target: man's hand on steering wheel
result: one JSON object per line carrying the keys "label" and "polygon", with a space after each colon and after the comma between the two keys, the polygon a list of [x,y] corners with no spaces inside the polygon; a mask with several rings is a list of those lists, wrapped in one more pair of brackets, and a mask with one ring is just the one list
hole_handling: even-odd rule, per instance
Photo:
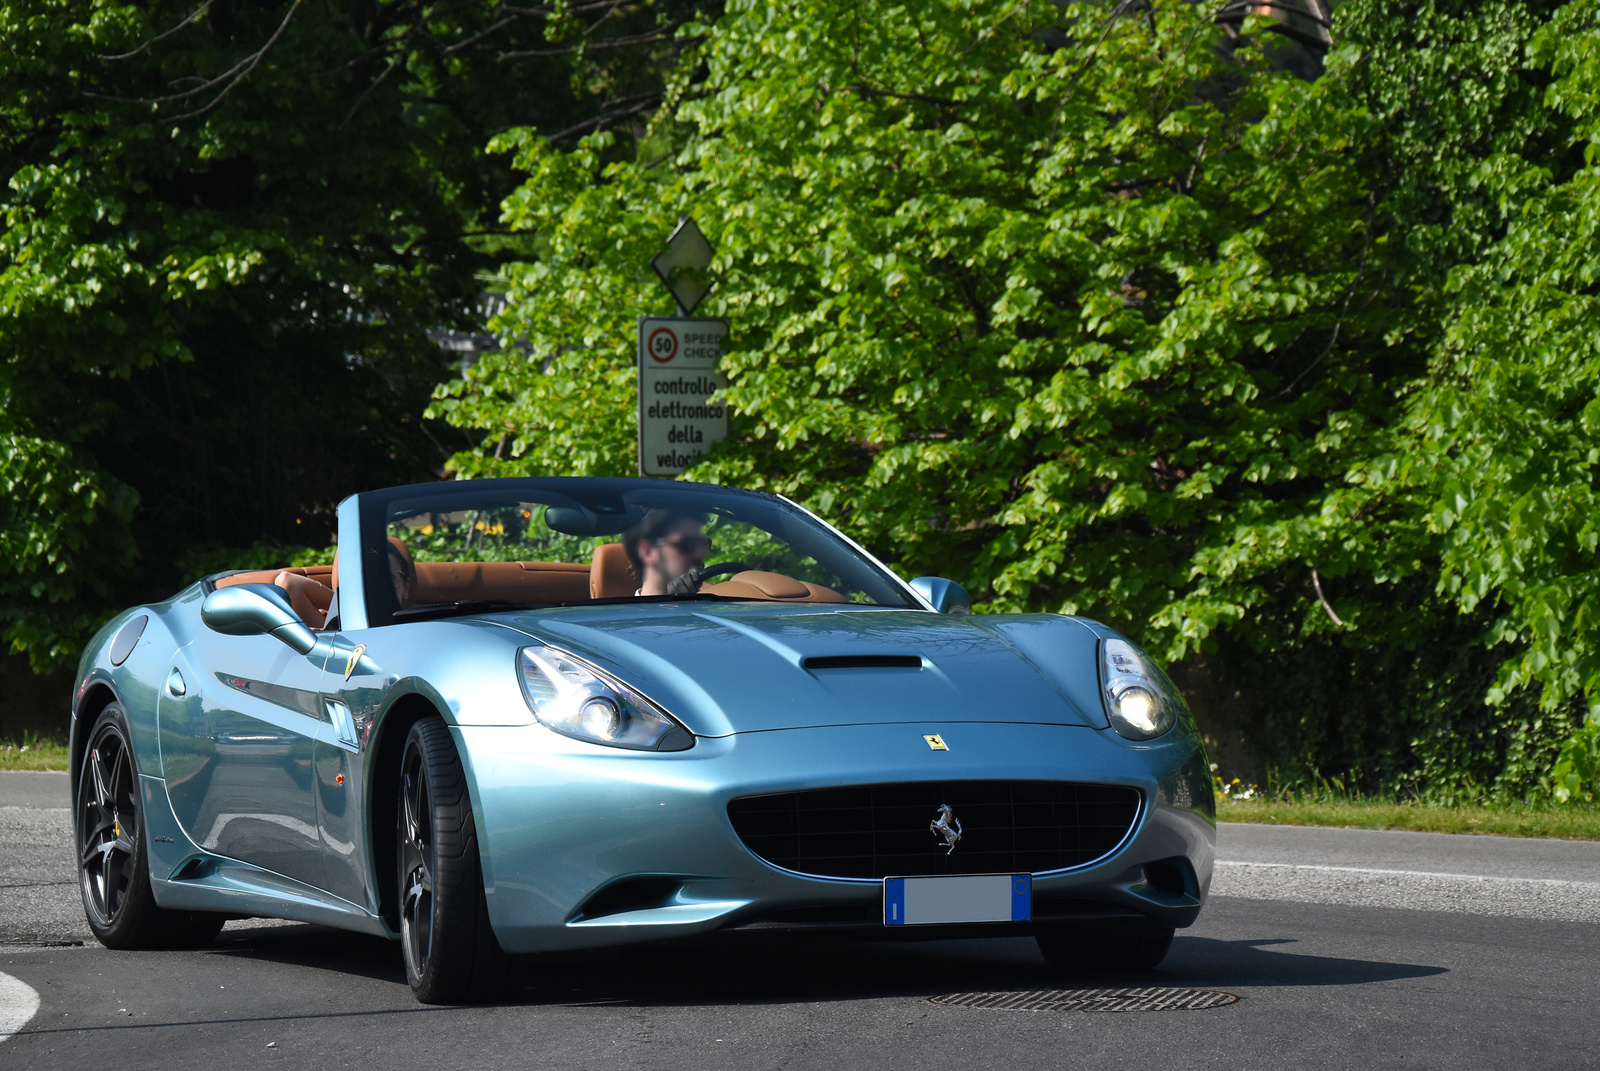
{"label": "man's hand on steering wheel", "polygon": [[699,591],[705,580],[711,577],[751,570],[750,566],[744,562],[733,561],[705,567],[693,568],[672,579],[666,586],[666,596],[681,596],[693,594]]}

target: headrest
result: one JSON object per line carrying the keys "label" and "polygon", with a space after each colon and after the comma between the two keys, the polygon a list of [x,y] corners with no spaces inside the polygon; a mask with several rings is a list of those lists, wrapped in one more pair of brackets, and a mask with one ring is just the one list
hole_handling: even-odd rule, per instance
{"label": "headrest", "polygon": [[609,598],[632,596],[638,589],[641,583],[634,573],[623,545],[619,543],[603,544],[596,548],[592,562],[590,576],[590,598]]}

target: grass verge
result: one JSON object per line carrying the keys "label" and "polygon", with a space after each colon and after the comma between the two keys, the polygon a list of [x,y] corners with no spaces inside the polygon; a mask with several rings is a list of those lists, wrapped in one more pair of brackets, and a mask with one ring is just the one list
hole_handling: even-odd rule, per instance
{"label": "grass verge", "polygon": [[63,771],[68,769],[68,748],[65,742],[46,737],[42,738],[30,734],[21,741],[0,741],[0,770]]}
{"label": "grass verge", "polygon": [[1275,800],[1225,800],[1218,803],[1217,820],[1245,823],[1474,834],[1600,841],[1600,810],[1580,806],[1566,807],[1508,804],[1462,806],[1458,807],[1376,802],[1329,801],[1307,802]]}

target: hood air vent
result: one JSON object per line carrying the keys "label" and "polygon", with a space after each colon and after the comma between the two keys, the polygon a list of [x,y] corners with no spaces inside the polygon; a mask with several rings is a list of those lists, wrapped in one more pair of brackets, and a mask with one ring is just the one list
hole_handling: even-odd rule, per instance
{"label": "hood air vent", "polygon": [[816,656],[806,657],[802,664],[805,669],[812,670],[870,668],[893,668],[920,669],[923,664],[921,657],[910,655],[842,655],[838,656]]}

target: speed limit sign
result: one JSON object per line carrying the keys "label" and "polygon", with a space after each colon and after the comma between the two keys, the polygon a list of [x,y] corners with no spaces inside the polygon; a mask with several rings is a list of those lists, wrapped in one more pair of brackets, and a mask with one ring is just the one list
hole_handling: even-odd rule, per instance
{"label": "speed limit sign", "polygon": [[727,379],[718,369],[722,345],[728,334],[728,323],[721,319],[640,317],[638,337],[638,438],[640,475],[673,477],[688,468],[710,445],[728,436],[729,420],[721,394]]}
{"label": "speed limit sign", "polygon": [[677,354],[679,346],[677,331],[671,326],[664,325],[654,328],[650,333],[646,342],[645,350],[651,359],[658,363],[669,363]]}

